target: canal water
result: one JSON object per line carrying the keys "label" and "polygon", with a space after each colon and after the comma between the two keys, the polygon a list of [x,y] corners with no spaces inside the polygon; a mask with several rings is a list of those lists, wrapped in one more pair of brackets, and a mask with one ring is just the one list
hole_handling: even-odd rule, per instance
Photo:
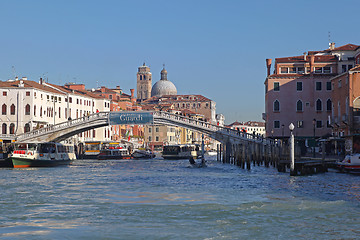
{"label": "canal water", "polygon": [[332,172],[309,176],[290,177],[288,173],[278,173],[274,168],[254,167],[249,171],[230,165],[208,160],[208,168],[190,168],[187,160],[170,161],[166,160],[77,160],[70,166],[52,168],[0,169],[0,239],[268,239],[360,239],[360,176]]}

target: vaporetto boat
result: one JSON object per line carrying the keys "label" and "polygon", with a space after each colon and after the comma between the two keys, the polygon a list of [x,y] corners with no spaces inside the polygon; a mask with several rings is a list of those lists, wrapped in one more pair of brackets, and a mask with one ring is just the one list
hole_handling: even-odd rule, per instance
{"label": "vaporetto boat", "polygon": [[14,150],[10,155],[10,159],[12,163],[14,168],[39,167],[49,167],[61,165],[66,165],[71,163],[71,161],[76,160],[76,156],[74,150],[74,146],[70,144],[64,144],[52,142],[46,143],[37,143],[39,144],[31,143],[19,143],[15,144]]}
{"label": "vaporetto boat", "polygon": [[194,144],[177,144],[175,145],[165,145],[163,148],[163,150],[162,155],[164,159],[188,159],[192,158],[194,159],[198,158],[199,154],[199,146]]}

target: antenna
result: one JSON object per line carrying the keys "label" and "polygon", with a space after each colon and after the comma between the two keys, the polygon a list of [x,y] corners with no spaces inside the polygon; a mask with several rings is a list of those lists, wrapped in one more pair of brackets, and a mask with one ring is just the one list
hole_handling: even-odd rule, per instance
{"label": "antenna", "polygon": [[16,73],[15,68],[16,67],[12,66],[12,71],[14,76],[14,80],[16,77]]}

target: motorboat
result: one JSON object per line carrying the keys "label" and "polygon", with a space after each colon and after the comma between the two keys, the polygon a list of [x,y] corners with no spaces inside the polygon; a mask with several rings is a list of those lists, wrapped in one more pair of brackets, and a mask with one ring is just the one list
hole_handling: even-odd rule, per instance
{"label": "motorboat", "polygon": [[148,150],[143,150],[135,149],[132,154],[132,158],[137,159],[151,159],[155,157],[155,154],[152,152]]}
{"label": "motorboat", "polygon": [[11,153],[9,157],[11,161],[14,168],[39,167],[51,167],[61,165],[66,165],[71,163],[71,161],[76,160],[76,156],[74,150],[74,146],[69,144],[64,144],[52,142],[48,142],[46,143],[19,143],[15,144],[14,149]]}
{"label": "motorboat", "polygon": [[341,170],[339,171],[351,172],[355,172],[360,173],[360,154],[358,153],[354,154],[346,155],[343,161],[337,163],[337,167]]}

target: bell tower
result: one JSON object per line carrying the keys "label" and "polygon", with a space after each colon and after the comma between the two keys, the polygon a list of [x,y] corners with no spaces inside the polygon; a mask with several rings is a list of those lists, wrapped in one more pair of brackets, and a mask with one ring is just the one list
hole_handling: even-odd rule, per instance
{"label": "bell tower", "polygon": [[142,101],[147,99],[151,97],[152,79],[152,75],[150,71],[150,67],[146,66],[144,61],[143,66],[138,67],[137,78],[137,100],[141,102]]}

